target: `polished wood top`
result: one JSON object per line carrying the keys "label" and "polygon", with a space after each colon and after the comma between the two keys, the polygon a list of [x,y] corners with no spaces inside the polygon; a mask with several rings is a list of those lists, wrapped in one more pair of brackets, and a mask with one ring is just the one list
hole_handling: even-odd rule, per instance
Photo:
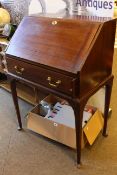
{"label": "polished wood top", "polygon": [[[107,78],[111,76],[113,59],[114,45],[116,25],[116,20],[98,21],[93,21],[89,19],[84,20],[80,19],[60,19],[56,18],[42,17],[29,16],[24,18],[19,26],[10,42],[9,46],[6,52],[7,63],[8,67],[8,71],[13,74],[17,74],[23,67],[24,72],[22,73],[23,78],[38,82],[38,78],[41,84],[47,85],[47,83],[52,84],[57,87],[57,90],[77,96],[82,96],[97,86]],[[55,84],[60,81],[63,82],[58,85]],[[15,64],[12,68],[12,63]]]}
{"label": "polished wood top", "polygon": [[75,74],[80,70],[82,65],[83,65],[85,60],[88,53],[88,51],[97,32],[101,25],[100,23],[92,23],[92,21],[87,21],[85,22],[81,20],[66,19],[50,18],[39,17],[35,17],[31,16],[33,17],[25,17],[18,28],[13,37],[11,41],[7,51],[7,55],[14,56],[17,58],[22,58],[25,60],[29,60],[40,64],[49,66],[58,69],[64,70]]}

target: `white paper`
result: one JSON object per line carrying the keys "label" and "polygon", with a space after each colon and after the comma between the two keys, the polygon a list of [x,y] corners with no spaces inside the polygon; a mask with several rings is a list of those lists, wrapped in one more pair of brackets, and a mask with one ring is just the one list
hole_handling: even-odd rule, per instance
{"label": "white paper", "polygon": [[[74,112],[71,106],[66,105],[62,105],[58,102],[57,102],[54,107],[54,109],[58,109],[60,111],[57,111],[57,114],[56,114],[51,111],[44,117],[49,119],[60,124],[63,124],[69,127],[74,128],[75,128],[75,119]],[[88,121],[90,119],[91,115],[91,113],[87,112],[84,111],[83,114],[83,119],[82,126],[83,128],[86,123],[85,121]],[[49,117],[51,116],[54,118]]]}

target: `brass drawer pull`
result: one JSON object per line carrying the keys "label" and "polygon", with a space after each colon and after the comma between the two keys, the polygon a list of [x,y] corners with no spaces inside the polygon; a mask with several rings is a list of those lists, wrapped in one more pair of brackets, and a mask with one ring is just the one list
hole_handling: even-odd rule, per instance
{"label": "brass drawer pull", "polygon": [[16,73],[22,75],[22,74],[24,70],[24,68],[18,68],[18,66],[14,66]]}
{"label": "brass drawer pull", "polygon": [[57,86],[61,84],[61,80],[57,80],[54,85],[52,82],[50,81],[52,81],[51,77],[48,77],[47,80],[49,81],[49,85],[53,87],[59,87]]}

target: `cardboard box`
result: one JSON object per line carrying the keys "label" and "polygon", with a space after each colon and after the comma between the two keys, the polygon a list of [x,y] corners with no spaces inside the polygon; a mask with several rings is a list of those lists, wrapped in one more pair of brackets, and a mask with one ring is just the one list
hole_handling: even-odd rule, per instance
{"label": "cardboard box", "polygon": [[[66,108],[61,109],[65,112],[64,114],[61,110],[60,115],[59,117],[59,115],[53,118],[48,118],[49,114],[45,117],[42,117],[40,114],[40,106],[38,105],[30,112],[29,113],[27,119],[27,128],[35,132],[54,140],[71,147],[74,148],[76,148],[76,138],[75,125],[74,112],[71,106],[65,105],[64,107]],[[86,114],[88,113],[84,111],[83,119],[82,140],[82,148],[83,148],[87,141],[88,141],[91,146],[95,140],[97,136],[100,132],[103,126],[103,118],[101,112],[100,112],[97,110],[96,109],[93,115]],[[50,95],[43,100],[50,104],[55,104],[58,102],[62,102],[62,99],[59,98],[55,96]],[[61,116],[61,120],[60,118]]]}

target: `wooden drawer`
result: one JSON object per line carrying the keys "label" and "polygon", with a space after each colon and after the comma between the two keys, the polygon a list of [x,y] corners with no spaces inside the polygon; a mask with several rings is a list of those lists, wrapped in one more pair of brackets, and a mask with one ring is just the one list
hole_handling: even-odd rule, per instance
{"label": "wooden drawer", "polygon": [[33,82],[41,84],[47,87],[53,88],[68,94],[72,94],[73,88],[73,82],[74,78],[66,75],[46,69],[43,68],[36,65],[30,64],[29,63],[14,59],[7,57],[7,62],[8,72],[9,72],[16,75]]}

